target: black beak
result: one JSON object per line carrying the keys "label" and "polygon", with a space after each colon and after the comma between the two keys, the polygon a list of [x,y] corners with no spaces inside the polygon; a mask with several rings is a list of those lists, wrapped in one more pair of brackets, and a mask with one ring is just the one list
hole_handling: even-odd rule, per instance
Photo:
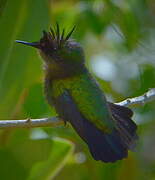
{"label": "black beak", "polygon": [[40,47],[40,43],[36,42],[31,43],[24,41],[16,40],[15,42],[19,43],[30,46],[34,47],[39,49]]}

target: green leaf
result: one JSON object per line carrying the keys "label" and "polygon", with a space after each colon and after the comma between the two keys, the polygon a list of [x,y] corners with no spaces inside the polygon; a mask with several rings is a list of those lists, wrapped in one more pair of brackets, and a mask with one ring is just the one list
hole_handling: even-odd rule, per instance
{"label": "green leaf", "polygon": [[4,10],[5,6],[7,2],[7,0],[0,0],[0,16],[1,16]]}
{"label": "green leaf", "polygon": [[1,147],[0,150],[0,168],[1,176],[0,174],[1,179],[3,179],[10,180],[8,179],[16,180],[14,179],[19,180],[24,179],[23,176],[24,178],[27,174],[26,170],[22,165],[14,156],[10,150],[5,148],[6,147]]}
{"label": "green leaf", "polygon": [[48,106],[45,100],[45,97],[43,95],[42,83],[37,83],[33,85],[32,85],[30,89],[29,90],[27,97],[23,105],[23,109],[26,114],[29,117],[37,118],[43,116],[45,114],[47,114],[48,110],[50,111],[50,115],[52,114],[51,112],[51,108],[49,107]]}
{"label": "green leaf", "polygon": [[53,144],[51,152],[48,159],[42,162],[37,163],[33,166],[29,177],[27,180],[45,180],[52,179],[64,166],[68,160],[71,155],[72,155],[74,147],[73,144],[66,140],[58,138],[56,138],[53,140]]}
{"label": "green leaf", "polygon": [[1,98],[0,112],[3,118],[8,118],[13,112],[11,111],[17,111],[13,108],[16,108],[16,104],[19,98],[23,98],[22,95],[23,90],[30,87],[34,83],[41,79],[41,70],[40,66],[41,62],[36,54],[36,50],[31,48],[20,45],[14,42],[17,39],[32,41],[36,41],[40,39],[42,30],[47,29],[49,22],[48,5],[46,1],[38,0],[15,0],[11,1],[11,0],[7,2],[5,11],[0,19],[0,41],[3,42],[0,46],[0,100]]}

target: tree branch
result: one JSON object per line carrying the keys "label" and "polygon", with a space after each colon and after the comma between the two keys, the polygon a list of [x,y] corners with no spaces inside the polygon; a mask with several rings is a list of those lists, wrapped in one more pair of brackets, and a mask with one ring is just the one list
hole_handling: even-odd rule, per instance
{"label": "tree branch", "polygon": [[[51,118],[33,119],[18,120],[0,120],[0,127],[1,129],[14,128],[26,128],[43,127],[54,127],[59,126],[64,124],[63,120],[62,120],[57,117],[51,117]],[[120,105],[125,106],[138,105],[142,105],[148,102],[155,100],[155,88],[153,88],[151,89],[142,95],[137,97],[131,98],[129,98],[123,101],[116,103],[114,103]]]}
{"label": "tree branch", "polygon": [[28,118],[30,119],[20,120],[0,120],[0,127],[1,129],[10,128],[28,128],[43,127],[54,127],[64,124],[64,122],[57,117],[52,117],[48,118],[36,119],[32,119]]}
{"label": "tree branch", "polygon": [[124,106],[139,105],[143,105],[148,102],[155,100],[155,88],[151,88],[151,89],[142,95],[137,97],[131,98],[129,98],[123,101],[116,103],[114,103],[120,105]]}

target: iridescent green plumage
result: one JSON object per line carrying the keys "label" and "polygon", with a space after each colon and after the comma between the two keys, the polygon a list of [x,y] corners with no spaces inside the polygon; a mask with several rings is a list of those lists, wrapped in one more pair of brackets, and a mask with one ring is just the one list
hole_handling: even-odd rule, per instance
{"label": "iridescent green plumage", "polygon": [[128,149],[132,149],[134,146],[137,138],[136,131],[137,128],[135,123],[131,120],[132,112],[130,109],[107,102],[103,92],[85,66],[85,59],[83,49],[78,43],[69,39],[74,29],[74,27],[65,37],[65,31],[63,30],[61,35],[58,24],[57,23],[55,32],[52,28],[50,32],[43,32],[43,36],[39,42],[32,43],[28,43],[21,41],[18,42],[32,46],[38,49],[44,62],[45,76],[45,93],[48,103],[52,106],[54,106],[60,118],[66,122],[70,122],[79,135],[87,144],[94,159],[106,162],[112,162],[127,157]]}
{"label": "iridescent green plumage", "polygon": [[68,78],[60,79],[53,80],[51,86],[52,86],[52,90],[45,93],[52,94],[55,98],[61,95],[67,89],[71,94],[80,112],[90,121],[97,127],[105,132],[111,132],[114,126],[114,122],[109,111],[105,97],[103,93],[97,85],[95,81],[90,75],[88,72],[86,72],[79,74],[79,75]]}

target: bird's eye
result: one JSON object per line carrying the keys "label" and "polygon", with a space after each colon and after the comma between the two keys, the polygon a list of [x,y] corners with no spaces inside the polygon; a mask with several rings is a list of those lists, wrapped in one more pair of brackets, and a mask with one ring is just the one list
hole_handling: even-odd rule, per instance
{"label": "bird's eye", "polygon": [[43,41],[41,44],[42,47],[45,47],[45,43]]}

